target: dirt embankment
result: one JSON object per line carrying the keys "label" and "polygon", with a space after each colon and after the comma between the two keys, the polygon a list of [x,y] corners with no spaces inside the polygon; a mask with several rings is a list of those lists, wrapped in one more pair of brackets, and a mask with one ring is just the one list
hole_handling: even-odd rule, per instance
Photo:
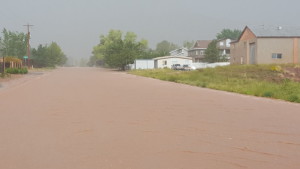
{"label": "dirt embankment", "polygon": [[300,67],[286,67],[288,68],[284,68],[283,75],[284,79],[285,78],[291,79],[295,81],[300,82]]}

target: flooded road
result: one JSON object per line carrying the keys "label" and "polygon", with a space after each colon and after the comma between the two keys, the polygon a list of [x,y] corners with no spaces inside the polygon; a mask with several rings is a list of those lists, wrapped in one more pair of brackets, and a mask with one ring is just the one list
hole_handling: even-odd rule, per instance
{"label": "flooded road", "polygon": [[93,68],[61,68],[56,70],[29,78],[15,81],[0,90],[0,169],[7,169],[201,169],[239,169],[243,168],[256,169],[298,169],[300,165],[300,105],[281,101],[253,97],[206,89],[141,77],[119,72]]}

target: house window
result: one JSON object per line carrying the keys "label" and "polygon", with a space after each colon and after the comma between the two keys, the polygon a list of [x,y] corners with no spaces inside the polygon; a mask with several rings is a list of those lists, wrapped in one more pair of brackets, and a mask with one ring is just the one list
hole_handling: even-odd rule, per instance
{"label": "house window", "polygon": [[202,49],[200,52],[200,55],[204,55],[204,51]]}
{"label": "house window", "polygon": [[273,53],[272,56],[273,59],[282,59],[282,54],[280,53]]}
{"label": "house window", "polygon": [[224,42],[220,42],[220,46],[224,46]]}
{"label": "house window", "polygon": [[165,59],[163,62],[163,65],[167,65],[167,61]]}
{"label": "house window", "polygon": [[228,49],[226,49],[226,54],[230,54],[230,50]]}

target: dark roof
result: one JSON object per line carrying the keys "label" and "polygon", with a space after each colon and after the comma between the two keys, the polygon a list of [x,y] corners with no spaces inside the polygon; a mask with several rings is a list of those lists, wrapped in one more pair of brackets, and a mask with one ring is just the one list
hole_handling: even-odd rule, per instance
{"label": "dark roof", "polygon": [[237,41],[234,41],[230,43],[235,43],[240,41],[240,39],[246,30],[248,29],[258,38],[295,38],[295,37],[299,38],[300,36],[300,27],[275,27],[271,28],[259,27],[260,28],[254,27],[250,27],[246,26],[240,36]]}
{"label": "dark roof", "polygon": [[279,27],[268,28],[262,27],[256,28],[248,27],[256,36],[257,37],[300,37],[300,27],[283,27],[277,26]]}
{"label": "dark roof", "polygon": [[197,40],[195,43],[193,48],[207,48],[209,44],[210,42],[211,44],[212,40]]}
{"label": "dark roof", "polygon": [[235,41],[231,41],[230,44],[235,43],[236,43],[240,40],[233,40]]}
{"label": "dark roof", "polygon": [[281,27],[281,26],[269,28],[263,27],[258,27],[260,28],[254,27],[250,27],[246,26],[239,37],[236,41],[232,41],[231,43],[235,43],[239,42],[245,31],[248,29],[258,38],[300,38],[300,27]]}

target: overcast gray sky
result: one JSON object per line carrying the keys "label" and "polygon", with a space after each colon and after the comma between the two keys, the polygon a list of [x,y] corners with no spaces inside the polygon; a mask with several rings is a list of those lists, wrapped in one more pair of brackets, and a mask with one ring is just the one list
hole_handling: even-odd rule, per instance
{"label": "overcast gray sky", "polygon": [[246,25],[255,26],[265,25],[274,26],[300,26],[299,20],[300,12],[299,8],[300,4],[300,0],[253,0],[249,1],[239,0],[0,0],[1,4],[0,13],[0,29],[5,28],[12,31],[26,32],[26,28],[23,25],[28,23],[34,25],[31,31],[31,36],[32,47],[36,47],[39,44],[46,44],[54,41],[58,43],[68,57],[87,58],[91,55],[92,47],[99,43],[99,36],[102,34],[107,34],[110,29],[119,29],[123,31],[131,31],[136,33],[138,37],[148,40],[150,47],[154,47],[159,42],[163,40],[167,40],[180,45],[184,40],[200,40],[213,39],[217,33],[224,28],[236,29],[243,29]]}

